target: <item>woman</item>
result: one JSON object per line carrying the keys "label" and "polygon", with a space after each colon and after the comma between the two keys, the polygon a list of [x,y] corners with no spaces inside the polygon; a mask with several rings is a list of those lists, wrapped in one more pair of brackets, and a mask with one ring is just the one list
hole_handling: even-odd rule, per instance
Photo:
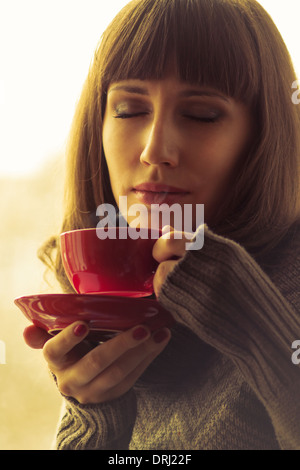
{"label": "woman", "polygon": [[[300,337],[300,293],[297,280],[300,272],[299,211],[299,109],[291,101],[291,87],[296,78],[287,50],[272,20],[255,0],[134,0],[122,10],[104,33],[87,78],[74,120],[70,141],[65,215],[62,231],[95,225],[96,207],[103,202],[117,204],[119,195],[127,196],[129,204],[141,202],[148,206],[166,196],[166,202],[205,204],[205,241],[202,249],[186,252],[184,237],[177,239],[169,226],[170,238],[161,237],[155,244],[153,254],[159,263],[153,282],[156,295],[177,321],[176,327],[151,333],[142,324],[94,348],[83,340],[88,335],[88,326],[78,321],[53,338],[33,327],[25,329],[25,340],[33,347],[44,347],[44,355],[62,393],[66,398],[66,410],[57,435],[57,449],[275,449],[300,449],[298,392],[300,384],[299,369],[291,360],[293,341]],[[58,251],[53,267],[65,290],[71,289],[65,277]],[[44,249],[44,258],[50,258],[57,241],[53,237]]]}

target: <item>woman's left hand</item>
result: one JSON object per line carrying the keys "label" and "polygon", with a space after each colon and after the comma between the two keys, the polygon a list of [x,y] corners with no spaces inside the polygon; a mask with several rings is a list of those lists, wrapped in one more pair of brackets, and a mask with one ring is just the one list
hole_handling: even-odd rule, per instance
{"label": "woman's left hand", "polygon": [[[186,234],[183,232],[175,231],[173,227],[169,226],[165,226],[163,229],[163,235],[158,239],[154,245],[152,254],[153,256],[159,264],[154,277],[153,281],[154,291],[157,298],[162,286],[168,275],[185,255],[186,251],[186,243],[190,242],[192,234]],[[186,236],[189,235],[189,238]]]}

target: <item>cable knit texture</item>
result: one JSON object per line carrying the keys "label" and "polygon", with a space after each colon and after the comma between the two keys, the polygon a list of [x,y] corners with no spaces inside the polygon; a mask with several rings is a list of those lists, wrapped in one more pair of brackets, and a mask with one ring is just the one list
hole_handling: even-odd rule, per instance
{"label": "cable knit texture", "polygon": [[116,400],[101,405],[101,413],[98,412],[99,405],[82,405],[72,398],[66,399],[66,407],[59,430],[57,449],[87,450],[91,450],[99,448],[108,450],[117,448],[121,450],[128,449],[130,438],[135,420],[136,410],[136,401],[134,391],[129,391],[128,393]]}
{"label": "cable knit texture", "polygon": [[273,254],[273,263],[263,270],[245,250],[235,242],[216,235],[206,228],[204,245],[201,250],[189,251],[169,275],[160,293],[159,302],[173,314],[177,322],[172,332],[172,338],[166,349],[148,368],[132,390],[118,400],[99,405],[79,405],[74,399],[66,400],[66,412],[61,422],[57,436],[57,449],[190,449],[300,449],[300,405],[298,400],[300,385],[300,367],[292,363],[292,342],[300,337],[300,292],[299,285],[300,263],[300,226],[295,226]]}

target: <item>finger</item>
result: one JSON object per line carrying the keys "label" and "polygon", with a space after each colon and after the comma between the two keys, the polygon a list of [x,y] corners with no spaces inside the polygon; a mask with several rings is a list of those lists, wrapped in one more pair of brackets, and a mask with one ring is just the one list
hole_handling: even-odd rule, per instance
{"label": "finger", "polygon": [[159,344],[155,339],[155,349],[146,356],[125,378],[119,385],[113,388],[110,392],[110,396],[114,397],[118,392],[118,396],[122,395],[131,388],[133,387],[136,382],[154,360],[158,357],[168,344],[171,338],[171,331],[165,328],[165,329],[157,331],[156,335],[160,336],[163,332],[163,339],[159,337]]}
{"label": "finger", "polygon": [[104,390],[108,389],[110,390],[124,381],[125,378],[135,370],[140,368],[140,364],[146,362],[148,357],[149,364],[164,348],[170,339],[171,334],[169,329],[165,328],[156,332],[144,342],[131,349],[124,354],[120,356],[118,360],[114,362],[101,373],[101,381],[104,386]]}
{"label": "finger", "polygon": [[166,225],[162,227],[162,235],[165,235],[169,233],[174,231],[174,227],[173,227],[169,225]]}
{"label": "finger", "polygon": [[65,328],[54,337],[47,341],[44,346],[43,351],[44,356],[51,370],[54,372],[63,368],[69,363],[70,359],[68,355],[73,349],[76,345],[83,341],[83,340],[87,335],[89,331],[87,324],[80,322],[75,322]]}
{"label": "finger", "polygon": [[193,238],[194,234],[193,232],[190,232],[178,230],[173,227],[170,225],[166,225],[162,227],[162,237],[165,238],[177,238],[181,239],[183,238],[187,240],[191,240]]}
{"label": "finger", "polygon": [[85,387],[81,389],[76,398],[81,403],[99,403],[112,400],[122,395],[128,391],[156,357],[159,355],[169,342],[171,335],[170,331],[166,328],[154,333],[154,335],[142,344],[131,350],[121,357],[120,360],[109,367],[101,374],[96,377]]}
{"label": "finger", "polygon": [[98,346],[92,350],[76,363],[73,368],[69,369],[64,376],[64,381],[72,391],[85,385],[91,381],[114,363],[127,352],[131,350],[146,341],[151,335],[150,329],[143,325],[139,325],[118,335],[106,342]]}
{"label": "finger", "polygon": [[44,345],[52,336],[49,334],[43,329],[35,326],[36,325],[30,325],[24,329],[23,336],[24,339],[27,345],[34,349],[42,349]]}
{"label": "finger", "polygon": [[183,257],[186,251],[186,247],[185,246],[186,242],[190,240],[184,232],[173,231],[166,233],[159,238],[154,244],[152,254],[156,261],[160,263],[175,257],[177,258]]}

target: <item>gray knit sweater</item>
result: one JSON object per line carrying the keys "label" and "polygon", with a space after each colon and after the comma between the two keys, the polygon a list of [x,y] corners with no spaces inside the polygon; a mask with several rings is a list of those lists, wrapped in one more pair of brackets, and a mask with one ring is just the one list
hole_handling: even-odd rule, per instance
{"label": "gray knit sweater", "polygon": [[150,449],[154,450],[231,449],[300,449],[300,366],[292,362],[292,343],[300,338],[300,229],[298,225],[274,253],[278,263],[263,270],[241,246],[206,229],[204,246],[201,250],[188,252],[169,275],[160,293],[159,300],[173,315],[177,322],[172,332],[172,339],[164,351],[149,367],[133,388],[120,398],[103,404],[91,405],[80,405],[73,399],[65,399],[65,413],[60,423],[57,438],[57,449]]}

